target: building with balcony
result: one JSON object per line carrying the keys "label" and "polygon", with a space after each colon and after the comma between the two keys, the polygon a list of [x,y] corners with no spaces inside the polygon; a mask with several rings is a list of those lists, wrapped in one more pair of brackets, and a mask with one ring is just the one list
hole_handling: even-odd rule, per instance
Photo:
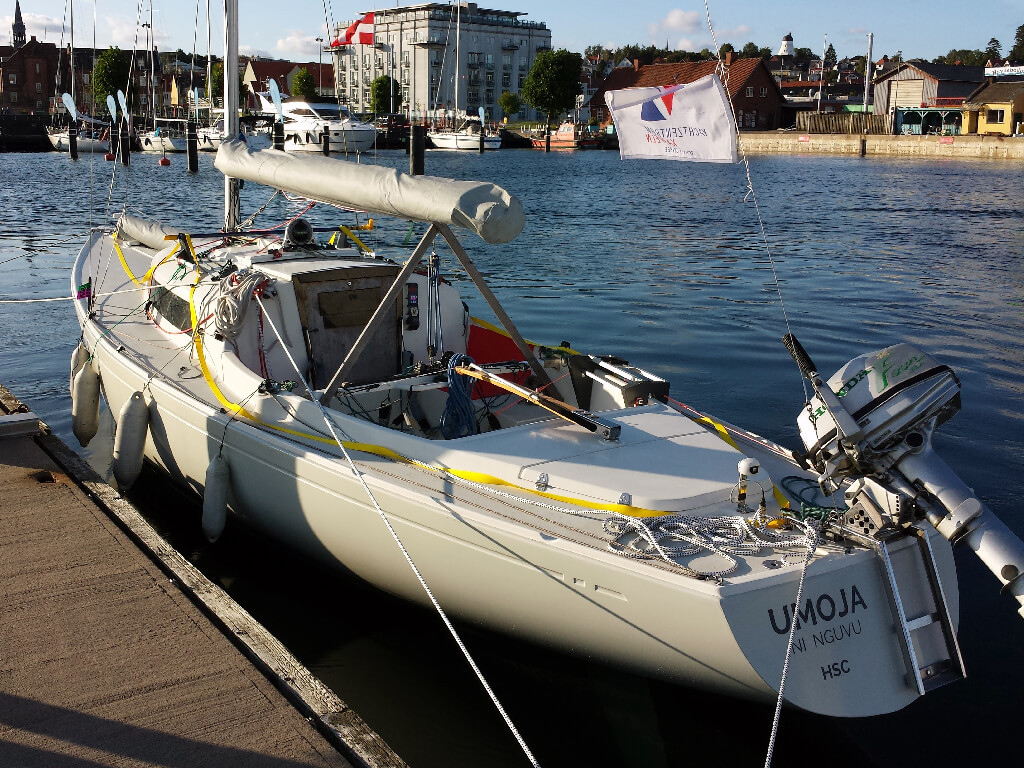
{"label": "building with balcony", "polygon": [[890,133],[913,135],[935,133],[960,134],[962,125],[961,108],[966,98],[984,82],[984,68],[975,66],[932,64],[915,60],[902,63],[880,72],[874,80],[874,114],[888,115]]}
{"label": "building with balcony", "polygon": [[[455,118],[455,112],[475,114],[482,108],[488,120],[499,120],[505,116],[497,102],[504,90],[518,95],[538,52],[551,49],[551,33],[543,22],[523,20],[526,13],[479,8],[474,2],[455,5],[431,3],[376,10],[374,20],[375,45],[352,45],[333,48],[335,79],[341,101],[357,113],[370,111],[370,84],[380,75],[389,75],[400,84],[402,99],[401,111],[413,119]],[[535,110],[525,106],[516,119],[539,119]],[[340,23],[336,34],[341,36],[352,21]]]}

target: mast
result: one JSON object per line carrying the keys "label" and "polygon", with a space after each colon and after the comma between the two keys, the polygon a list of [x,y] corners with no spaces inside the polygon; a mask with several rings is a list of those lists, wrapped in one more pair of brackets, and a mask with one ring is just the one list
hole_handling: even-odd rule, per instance
{"label": "mast", "polygon": [[867,111],[870,84],[872,73],[872,55],[873,33],[867,33],[868,40],[867,57],[865,64],[865,74],[864,78],[865,82],[864,88],[863,107],[863,112],[866,117]]}
{"label": "mast", "polygon": [[74,56],[74,17],[73,0],[70,0],[70,39],[71,49],[69,55],[70,91],[73,102],[77,105],[75,87]]}
{"label": "mast", "polygon": [[461,27],[461,0],[457,6],[456,43],[455,79],[454,86],[454,120],[458,120],[459,89],[460,85],[459,79],[460,73],[460,49]]}
{"label": "mast", "polygon": [[[224,63],[223,67],[224,83],[223,91],[224,97],[224,135],[226,140],[234,140],[239,132],[239,119],[237,106],[239,101],[238,84],[238,0],[224,0]],[[224,231],[232,231],[237,228],[240,219],[239,210],[239,180],[225,175],[224,182],[225,201],[224,206]]]}
{"label": "mast", "polygon": [[149,49],[150,69],[149,74],[150,96],[150,108],[153,116],[152,127],[154,133],[157,129],[156,88],[155,81],[155,59],[153,51],[155,37],[153,34],[153,5],[152,0],[150,0],[150,14],[149,23],[147,31],[147,46]]}
{"label": "mast", "polygon": [[[212,71],[210,9],[210,0],[206,0],[207,49],[206,86],[205,88],[206,99],[208,106],[208,125],[214,125],[213,112],[212,89]],[[198,98],[196,106],[198,120],[199,109]]]}

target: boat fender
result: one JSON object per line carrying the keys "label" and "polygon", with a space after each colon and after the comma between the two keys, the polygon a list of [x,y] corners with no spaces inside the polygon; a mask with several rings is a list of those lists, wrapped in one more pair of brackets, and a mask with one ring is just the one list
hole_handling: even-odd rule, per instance
{"label": "boat fender", "polygon": [[142,391],[135,391],[124,404],[117,419],[117,431],[115,437],[113,452],[112,471],[120,490],[127,491],[139,476],[142,468],[144,449],[148,430],[149,409]]}
{"label": "boat fender", "polygon": [[95,361],[86,361],[80,368],[73,379],[72,392],[72,430],[82,447],[86,447],[91,439],[95,436],[98,430],[100,386],[100,377]]}
{"label": "boat fender", "polygon": [[71,355],[69,385],[69,392],[73,392],[74,386],[74,378],[89,357],[89,351],[81,340]]}
{"label": "boat fender", "polygon": [[227,461],[218,453],[210,463],[206,472],[202,518],[202,528],[207,540],[213,543],[217,541],[225,528],[227,511],[227,498],[230,485],[230,473]]}

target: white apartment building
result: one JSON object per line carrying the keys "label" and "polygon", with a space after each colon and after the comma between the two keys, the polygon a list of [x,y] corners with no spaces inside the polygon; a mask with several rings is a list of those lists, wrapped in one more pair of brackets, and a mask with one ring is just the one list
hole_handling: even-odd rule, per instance
{"label": "white apartment building", "polygon": [[[353,45],[333,49],[338,92],[342,102],[356,112],[369,112],[371,82],[380,75],[388,74],[401,85],[402,101],[401,111],[413,118],[453,117],[457,104],[458,112],[476,114],[481,106],[488,120],[499,121],[505,116],[498,104],[498,99],[505,90],[518,94],[538,52],[551,48],[551,34],[544,22],[522,20],[524,13],[479,8],[475,2],[456,4],[430,3],[375,10],[375,46]],[[516,118],[528,120],[539,119],[536,111],[525,105]],[[352,20],[339,24],[337,35],[343,35]]]}

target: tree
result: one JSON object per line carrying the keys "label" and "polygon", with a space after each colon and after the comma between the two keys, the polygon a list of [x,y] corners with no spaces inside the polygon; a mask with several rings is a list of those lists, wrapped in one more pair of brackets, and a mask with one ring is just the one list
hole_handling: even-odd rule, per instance
{"label": "tree", "polygon": [[808,60],[816,58],[816,56],[810,48],[802,47],[794,49],[794,58],[798,60]]}
{"label": "tree", "polygon": [[522,107],[522,102],[518,95],[506,90],[500,96],[498,100],[499,107],[503,110],[505,116],[510,116],[514,115],[520,111]]}
{"label": "tree", "polygon": [[399,83],[388,75],[381,75],[371,82],[371,98],[370,103],[371,111],[377,114],[386,114],[398,111],[402,101],[401,89]]}
{"label": "tree", "polygon": [[984,51],[978,50],[960,50],[954,49],[949,51],[946,55],[936,58],[932,63],[953,65],[976,66],[984,66],[989,57]]}
{"label": "tree", "polygon": [[306,68],[300,68],[292,79],[291,90],[291,95],[301,101],[314,102],[318,101],[317,83],[311,73]]}
{"label": "tree", "polygon": [[102,104],[106,99],[107,95],[116,95],[118,90],[124,90],[129,107],[134,106],[134,89],[130,85],[130,78],[131,58],[129,53],[115,46],[105,51],[97,57],[93,75],[93,82],[94,96],[96,102]]}
{"label": "tree", "polygon": [[720,46],[719,51],[723,58],[726,53],[735,53],[735,47],[730,43],[725,43]]}
{"label": "tree", "polygon": [[984,52],[987,60],[991,60],[994,62],[1001,59],[1001,44],[999,40],[995,38],[991,38]]}
{"label": "tree", "polygon": [[753,42],[747,42],[739,52],[739,58],[756,58],[760,56],[760,48]]}
{"label": "tree", "polygon": [[1018,62],[1024,61],[1024,25],[1017,27],[1013,46],[1008,53],[1007,56],[1011,61]]}
{"label": "tree", "polygon": [[580,54],[560,49],[555,51],[548,50],[539,52],[525,80],[521,93],[523,99],[546,116],[546,121],[549,127],[554,116],[575,109],[576,98],[581,92],[580,76],[582,68],[582,60]]}
{"label": "tree", "polygon": [[[223,97],[224,74],[222,62],[217,62],[213,64],[211,71],[211,81],[210,93],[212,98],[217,99]],[[242,74],[240,71],[238,80],[239,80],[238,92],[239,105],[244,107],[245,101],[245,86],[242,80]]]}
{"label": "tree", "polygon": [[833,68],[837,63],[837,55],[833,45],[829,44],[824,56],[824,64],[826,68]]}

